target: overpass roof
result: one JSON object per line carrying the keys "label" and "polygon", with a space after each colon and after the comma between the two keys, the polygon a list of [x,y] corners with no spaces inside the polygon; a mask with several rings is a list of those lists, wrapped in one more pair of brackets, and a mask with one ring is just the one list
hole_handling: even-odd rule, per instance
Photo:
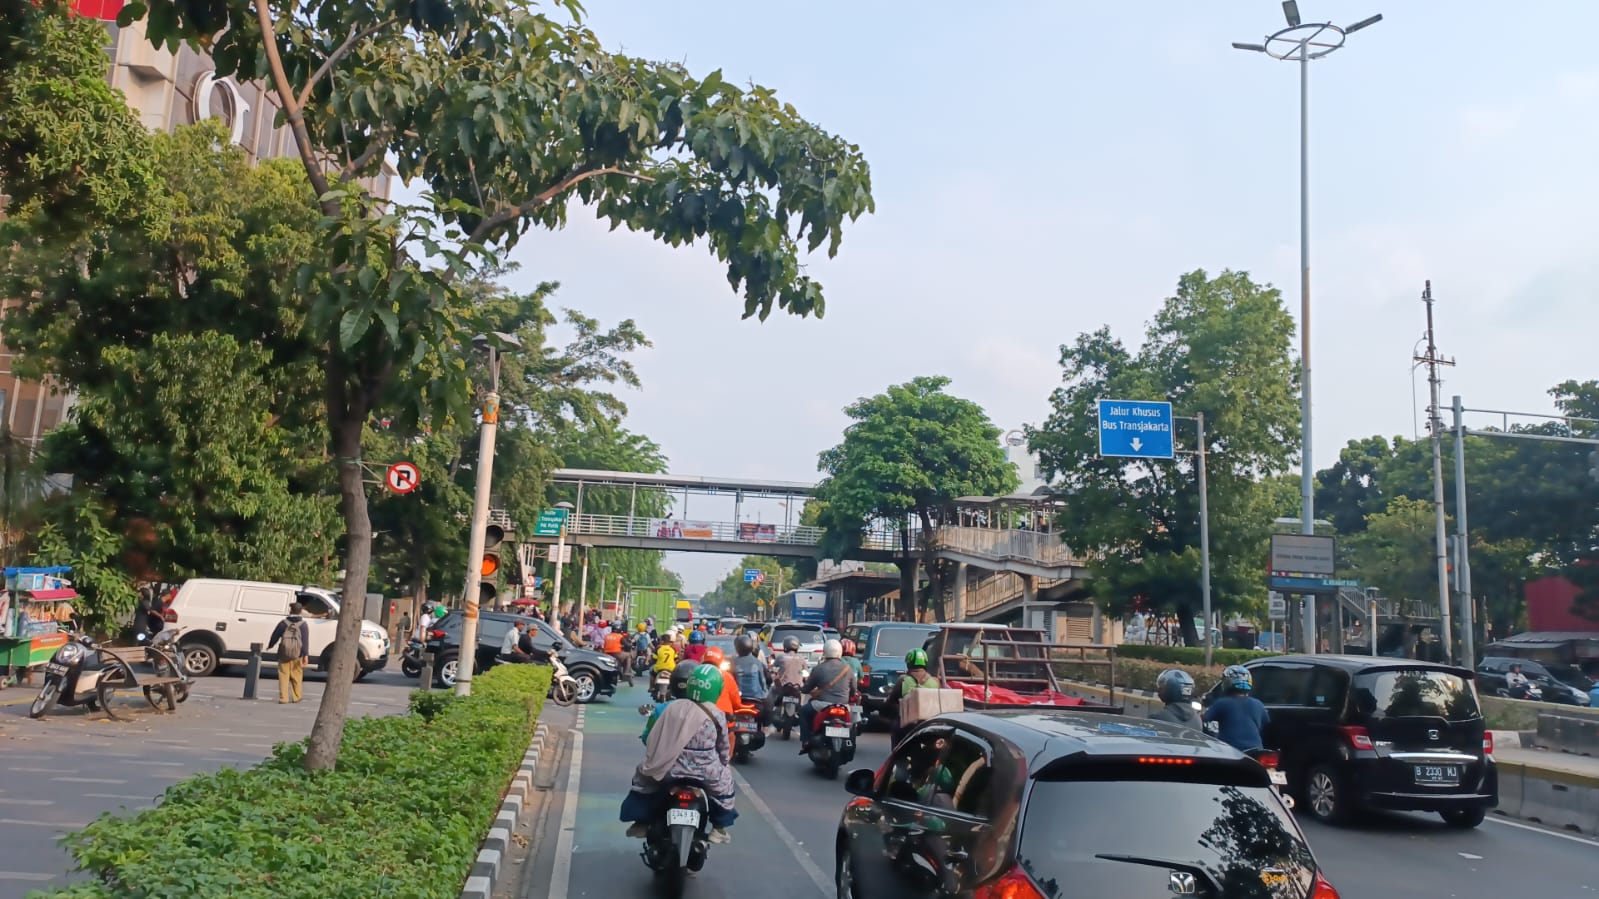
{"label": "overpass roof", "polygon": [[785,496],[811,496],[814,492],[815,484],[801,482],[660,474],[586,469],[558,469],[552,473],[552,480],[557,483],[597,486],[641,487],[688,490],[713,493],[742,491],[747,494],[763,494]]}

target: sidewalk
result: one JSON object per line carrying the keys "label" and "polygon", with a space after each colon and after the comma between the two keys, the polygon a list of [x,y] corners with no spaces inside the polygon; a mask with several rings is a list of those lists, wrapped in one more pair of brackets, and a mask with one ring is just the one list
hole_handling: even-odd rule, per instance
{"label": "sidewalk", "polygon": [[1494,758],[1501,767],[1514,766],[1529,772],[1534,771],[1566,776],[1571,784],[1599,788],[1599,758],[1590,757],[1540,749],[1495,745]]}

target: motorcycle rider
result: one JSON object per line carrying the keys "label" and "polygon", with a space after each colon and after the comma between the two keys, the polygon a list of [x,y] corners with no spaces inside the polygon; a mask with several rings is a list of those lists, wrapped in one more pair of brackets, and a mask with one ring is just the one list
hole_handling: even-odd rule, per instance
{"label": "motorcycle rider", "polygon": [[841,639],[843,656],[843,660],[851,667],[855,678],[858,680],[862,673],[862,662],[856,656],[856,646],[854,641],[848,638]]}
{"label": "motorcycle rider", "polygon": [[1226,692],[1212,704],[1203,717],[1204,722],[1217,722],[1219,738],[1240,751],[1246,752],[1264,748],[1262,730],[1269,721],[1269,715],[1263,703],[1252,695],[1252,676],[1247,668],[1235,665],[1227,668],[1221,673]]}
{"label": "motorcycle rider", "polygon": [[1151,714],[1150,718],[1184,726],[1203,733],[1203,722],[1193,703],[1194,681],[1188,673],[1179,669],[1167,669],[1157,676],[1157,693],[1164,706]]}
{"label": "motorcycle rider", "polygon": [[635,660],[641,658],[653,660],[653,646],[645,623],[641,622],[637,625],[637,631],[629,640],[634,654]]}
{"label": "motorcycle rider", "polygon": [[668,686],[669,697],[665,700],[641,705],[638,710],[640,714],[647,716],[646,724],[640,736],[641,742],[647,742],[648,736],[662,711],[671,700],[684,698],[687,684],[694,671],[699,667],[699,663],[683,660],[672,670]]}
{"label": "motorcycle rider", "polygon": [[780,697],[786,692],[792,691],[797,696],[804,682],[805,657],[800,653],[800,642],[797,637],[788,637],[784,642],[781,654],[774,659],[774,687],[768,695],[768,710],[774,717]]}
{"label": "motorcycle rider", "polygon": [[722,672],[710,665],[699,665],[685,685],[685,698],[666,703],[646,741],[646,755],[635,771],[630,790],[621,806],[619,819],[630,823],[625,835],[637,839],[646,838],[662,786],[673,780],[692,780],[703,784],[710,799],[708,814],[713,828],[710,842],[724,844],[731,841],[727,829],[737,819],[731,765],[731,745],[726,718],[715,704],[722,690]]}
{"label": "motorcycle rider", "polygon": [[689,645],[685,658],[696,661],[703,661],[707,647],[705,631],[696,628],[689,634]]}
{"label": "motorcycle rider", "polygon": [[722,668],[725,657],[721,649],[717,647],[708,647],[703,662],[714,666],[723,677],[723,688],[716,705],[729,715],[745,704],[729,665],[727,669]]}
{"label": "motorcycle rider", "polygon": [[734,641],[737,654],[731,665],[731,670],[741,696],[749,703],[763,709],[761,722],[764,726],[766,719],[765,706],[771,683],[768,670],[755,653],[755,645],[753,637],[748,634],[740,634]]}
{"label": "motorcycle rider", "polygon": [[[926,651],[920,648],[909,650],[905,657],[907,672],[900,677],[891,690],[885,702],[886,708],[894,710],[897,716],[900,701],[904,699],[913,691],[919,689],[939,689],[941,685],[939,679],[926,670],[929,661]],[[891,745],[897,745],[905,732],[909,729],[907,725],[897,721],[891,736]]]}
{"label": "motorcycle rider", "polygon": [[1518,663],[1511,663],[1505,677],[1507,692],[1511,698],[1520,699],[1525,698],[1529,692],[1530,681],[1522,671],[1522,666]]}
{"label": "motorcycle rider", "polygon": [[842,660],[842,643],[837,639],[828,639],[824,644],[823,661],[814,668],[802,687],[808,700],[801,706],[800,731],[801,755],[811,736],[813,720],[817,713],[833,705],[849,705],[853,694],[854,683],[852,679],[853,669]]}

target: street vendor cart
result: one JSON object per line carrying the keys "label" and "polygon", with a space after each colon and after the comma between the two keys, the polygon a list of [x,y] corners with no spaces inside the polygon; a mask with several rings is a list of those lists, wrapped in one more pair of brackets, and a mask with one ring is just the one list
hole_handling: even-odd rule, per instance
{"label": "street vendor cart", "polygon": [[71,569],[67,566],[9,567],[4,569],[5,589],[0,592],[0,687],[30,680],[32,669],[48,662],[58,648],[69,639],[66,624],[71,621],[74,612],[71,602],[78,597],[66,575]]}

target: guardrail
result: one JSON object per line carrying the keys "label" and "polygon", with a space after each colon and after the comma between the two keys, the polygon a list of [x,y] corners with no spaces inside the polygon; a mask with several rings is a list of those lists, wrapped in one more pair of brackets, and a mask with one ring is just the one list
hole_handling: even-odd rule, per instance
{"label": "guardrail", "polygon": [[[753,544],[770,544],[812,546],[818,545],[824,534],[824,528],[807,525],[785,526],[765,525],[770,529],[763,533],[749,522],[712,522],[586,513],[570,516],[567,533],[571,535],[699,540]],[[864,533],[860,545],[865,549],[894,551],[900,546],[897,531],[875,530]]]}
{"label": "guardrail", "polygon": [[1010,529],[1006,530],[960,526],[946,526],[938,530],[938,547],[996,560],[1019,559],[1047,566],[1077,566],[1085,564],[1060,540],[1060,534]]}

